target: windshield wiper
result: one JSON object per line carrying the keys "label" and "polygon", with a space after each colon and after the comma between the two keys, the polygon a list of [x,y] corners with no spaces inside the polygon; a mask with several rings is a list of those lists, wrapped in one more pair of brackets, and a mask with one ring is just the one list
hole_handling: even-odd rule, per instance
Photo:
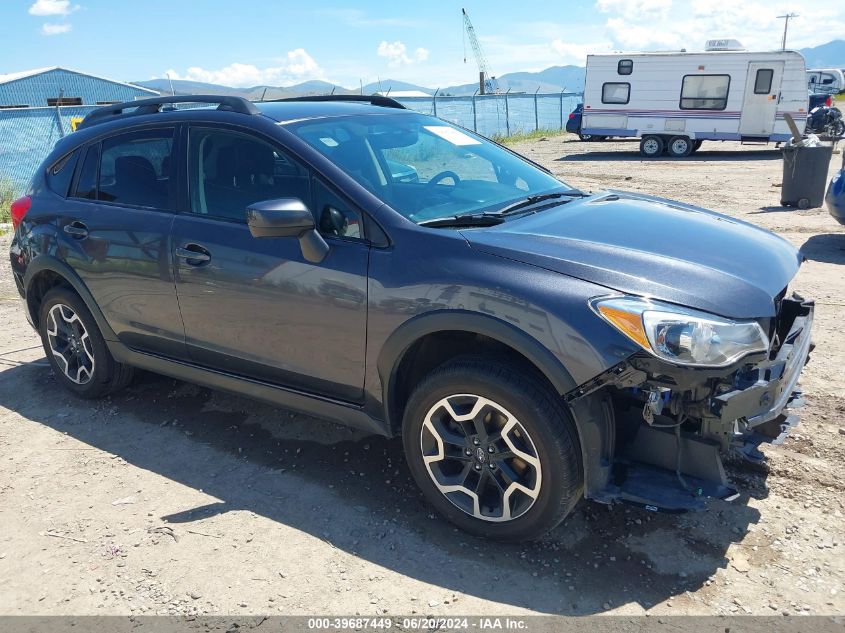
{"label": "windshield wiper", "polygon": [[419,226],[430,227],[474,227],[493,226],[503,223],[504,219],[497,213],[493,214],[486,213],[478,214],[469,213],[467,214],[425,220],[418,223]]}
{"label": "windshield wiper", "polygon": [[510,204],[497,211],[496,215],[501,216],[505,216],[537,203],[547,200],[555,199],[563,197],[585,197],[588,195],[578,190],[573,189],[560,192],[554,192],[532,195],[516,202]]}

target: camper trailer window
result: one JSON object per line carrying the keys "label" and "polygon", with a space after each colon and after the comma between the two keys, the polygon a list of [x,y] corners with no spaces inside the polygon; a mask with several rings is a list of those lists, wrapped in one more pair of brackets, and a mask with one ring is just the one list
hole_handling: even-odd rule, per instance
{"label": "camper trailer window", "polygon": [[773,76],[773,69],[758,69],[756,75],[754,89],[754,94],[769,94],[771,91]]}
{"label": "camper trailer window", "polygon": [[726,108],[730,82],[730,75],[687,75],[683,78],[680,102],[680,110],[722,110]]}
{"label": "camper trailer window", "polygon": [[619,75],[631,75],[633,68],[633,60],[627,59],[622,59],[618,63],[617,71]]}
{"label": "camper trailer window", "polygon": [[630,83],[613,82],[603,83],[602,90],[602,103],[607,104],[626,104],[629,102],[630,94]]}

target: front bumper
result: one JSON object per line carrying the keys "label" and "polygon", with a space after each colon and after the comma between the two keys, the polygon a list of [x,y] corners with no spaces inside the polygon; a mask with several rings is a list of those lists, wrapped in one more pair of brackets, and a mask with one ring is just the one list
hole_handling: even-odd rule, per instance
{"label": "front bumper", "polygon": [[789,299],[796,313],[793,321],[775,357],[738,374],[735,380],[735,389],[711,398],[710,413],[724,423],[731,423],[736,420],[742,420],[749,430],[776,419],[792,403],[801,397],[798,385],[801,372],[808,359],[813,346],[811,333],[814,311],[814,302]]}

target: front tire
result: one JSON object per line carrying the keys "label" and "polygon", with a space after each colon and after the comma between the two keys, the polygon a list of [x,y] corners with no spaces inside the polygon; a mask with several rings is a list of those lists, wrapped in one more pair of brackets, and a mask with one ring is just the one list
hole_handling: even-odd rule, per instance
{"label": "front tire", "polygon": [[61,384],[76,395],[83,398],[98,398],[126,386],[131,380],[133,373],[131,367],[115,361],[109,351],[93,316],[79,296],[67,287],[56,287],[47,292],[42,301],[39,313],[39,331],[48,361]]}
{"label": "front tire", "polygon": [[640,154],[645,157],[650,158],[658,157],[663,153],[664,147],[664,143],[661,137],[654,135],[649,135],[642,138],[640,145]]}
{"label": "front tire", "polygon": [[519,541],[539,538],[561,522],[582,496],[583,472],[580,448],[574,423],[556,393],[536,379],[506,363],[473,357],[463,357],[445,364],[427,376],[413,392],[406,408],[403,423],[403,443],[410,470],[426,499],[446,518],[467,532],[496,540]]}

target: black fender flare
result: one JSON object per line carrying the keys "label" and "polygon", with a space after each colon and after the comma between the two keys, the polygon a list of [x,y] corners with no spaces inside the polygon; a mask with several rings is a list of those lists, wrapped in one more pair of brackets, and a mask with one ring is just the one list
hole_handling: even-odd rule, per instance
{"label": "black fender flare", "polygon": [[33,324],[38,322],[38,315],[33,313],[33,306],[30,298],[33,285],[37,277],[45,271],[55,273],[64,279],[82,299],[95,319],[104,339],[109,342],[116,342],[118,338],[104,317],[89,289],[75,271],[64,262],[51,255],[43,254],[37,256],[28,263],[23,282],[26,296],[26,306]]}
{"label": "black fender flare", "polygon": [[549,350],[527,333],[506,322],[485,314],[462,310],[441,310],[426,313],[414,317],[404,323],[391,334],[381,349],[377,361],[377,367],[382,386],[384,408],[389,424],[393,423],[394,404],[392,395],[394,391],[398,368],[408,349],[417,341],[427,335],[443,331],[465,331],[486,336],[510,347],[524,356],[544,374],[559,394],[567,393],[577,386],[571,374]]}
{"label": "black fender flare", "polygon": [[[529,334],[502,320],[477,312],[444,310],[417,315],[396,329],[386,341],[378,357],[377,366],[382,385],[383,408],[386,419],[386,429],[390,434],[396,422],[396,409],[393,396],[399,365],[412,344],[426,335],[442,331],[457,330],[484,335],[510,347],[524,356],[544,374],[561,397],[578,386],[566,367],[545,347]],[[588,397],[577,400],[573,405],[565,405],[574,421],[581,449],[585,496],[592,497],[608,484],[615,440],[613,413],[606,399]]]}

